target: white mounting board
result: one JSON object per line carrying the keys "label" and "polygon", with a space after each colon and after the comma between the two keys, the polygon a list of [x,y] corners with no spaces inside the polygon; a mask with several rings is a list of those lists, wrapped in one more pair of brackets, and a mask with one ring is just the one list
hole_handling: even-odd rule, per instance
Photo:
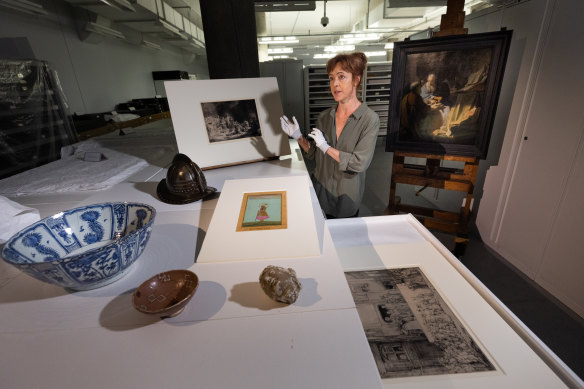
{"label": "white mounting board", "polygon": [[[309,190],[309,180],[307,176],[290,176],[286,177],[261,178],[241,180],[226,180],[200,253],[197,259],[198,263],[213,262],[312,257],[320,256],[320,247],[312,203]],[[288,228],[277,230],[243,231],[237,232],[236,227],[244,193],[272,191],[286,191],[287,200]]]}
{"label": "white mounting board", "polygon": [[[402,388],[421,389],[429,387],[441,389],[470,388],[565,388],[565,384],[488,302],[481,293],[490,294],[477,278],[472,282],[465,278],[453,264],[455,263],[468,272],[411,214],[397,216],[347,219],[326,221],[335,243],[351,232],[365,235],[359,239],[354,239],[343,247],[336,246],[338,256],[345,271],[354,271],[385,268],[420,267],[428,279],[453,311],[480,348],[496,367],[497,371],[459,374],[394,378],[382,379],[386,388]],[[426,241],[408,238],[404,233],[411,234],[412,228],[419,231],[421,235],[426,237]],[[384,238],[378,234],[383,228],[384,221],[388,238],[396,233],[403,235],[401,239]],[[366,239],[371,243],[364,243]]]}
{"label": "white mounting board", "polygon": [[[202,168],[214,167],[265,159],[266,158],[291,154],[288,139],[280,128],[280,118],[283,114],[282,106],[276,77],[259,78],[200,80],[166,81],[165,85],[179,152],[188,156],[198,165]],[[201,102],[212,102],[245,99],[255,99],[262,132],[262,137],[246,138],[235,141],[228,141],[213,143],[209,143],[201,106]]]}

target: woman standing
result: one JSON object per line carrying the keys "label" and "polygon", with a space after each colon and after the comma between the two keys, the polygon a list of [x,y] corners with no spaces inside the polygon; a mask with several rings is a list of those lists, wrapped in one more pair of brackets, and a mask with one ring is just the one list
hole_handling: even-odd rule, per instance
{"label": "woman standing", "polygon": [[313,139],[313,143],[302,136],[299,126],[295,118],[290,122],[286,116],[282,116],[281,123],[284,132],[297,140],[309,159],[315,159],[316,167],[312,177],[314,188],[322,208],[328,218],[347,217],[357,216],[364,191],[366,170],[371,162],[379,129],[379,116],[357,98],[357,90],[362,80],[367,61],[365,54],[360,52],[347,54],[339,54],[328,61],[326,69],[329,76],[331,92],[337,104],[321,113],[316,122],[316,126],[307,136]]}

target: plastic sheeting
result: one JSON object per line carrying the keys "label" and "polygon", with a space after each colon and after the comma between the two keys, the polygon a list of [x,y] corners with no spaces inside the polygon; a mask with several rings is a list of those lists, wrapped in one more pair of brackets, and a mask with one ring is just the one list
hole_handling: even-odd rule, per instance
{"label": "plastic sheeting", "polygon": [[[160,121],[147,124],[134,129],[126,129],[126,134],[122,136],[117,131],[67,146],[64,151],[61,159],[14,175],[0,180],[0,195],[11,197],[52,193],[67,193],[100,190],[104,190],[126,180],[133,174],[150,165],[162,168],[170,164],[174,155],[179,152],[170,118]],[[83,152],[102,153],[103,159],[97,162],[87,161],[80,157]]]}
{"label": "plastic sheeting", "polygon": [[37,60],[0,60],[0,179],[32,168],[59,159],[61,147],[77,142],[77,135],[69,120],[67,112],[68,108],[56,74],[46,62]]}

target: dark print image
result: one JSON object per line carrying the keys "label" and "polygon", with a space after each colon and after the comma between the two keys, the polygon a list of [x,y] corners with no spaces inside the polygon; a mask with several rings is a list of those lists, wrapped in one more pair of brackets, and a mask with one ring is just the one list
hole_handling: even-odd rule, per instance
{"label": "dark print image", "polygon": [[436,154],[461,155],[482,158],[486,156],[512,32],[502,32],[469,35],[400,42],[395,44],[392,71],[392,91],[389,113],[389,127],[386,151],[417,152]]}
{"label": "dark print image", "polygon": [[418,267],[391,269],[345,272],[347,279],[368,341],[381,377],[385,378],[479,372],[495,370],[493,365],[484,354],[449,307]]}
{"label": "dark print image", "polygon": [[205,102],[201,103],[202,110],[209,141],[211,143],[235,140],[253,137],[261,137],[262,135],[255,99],[247,99],[245,100],[239,100],[212,102]]}

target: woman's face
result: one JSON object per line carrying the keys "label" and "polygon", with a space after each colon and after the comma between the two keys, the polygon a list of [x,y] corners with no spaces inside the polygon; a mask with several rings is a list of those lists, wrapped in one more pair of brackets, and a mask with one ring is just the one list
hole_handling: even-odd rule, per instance
{"label": "woman's face", "polygon": [[329,81],[332,94],[336,102],[345,102],[352,98],[356,98],[357,86],[360,80],[359,77],[353,77],[353,74],[343,69],[339,62],[329,74]]}

